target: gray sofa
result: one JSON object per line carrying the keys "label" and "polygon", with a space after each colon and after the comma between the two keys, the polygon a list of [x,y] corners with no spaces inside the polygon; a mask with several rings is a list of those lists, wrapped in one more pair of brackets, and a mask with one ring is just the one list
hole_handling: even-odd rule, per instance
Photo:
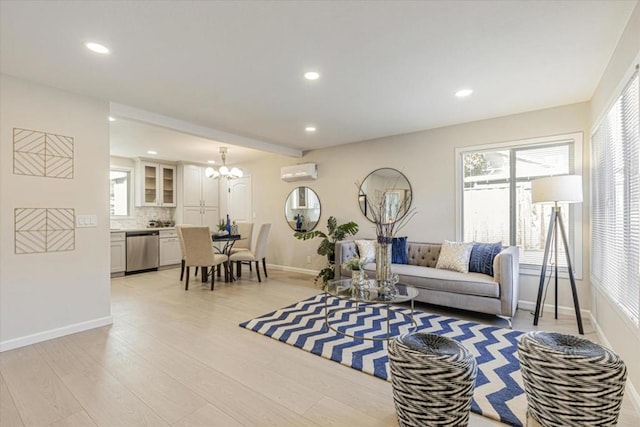
{"label": "gray sofa", "polygon": [[[519,255],[517,247],[506,247],[495,258],[493,263],[494,277],[485,274],[472,272],[466,273],[435,268],[441,248],[441,244],[407,242],[408,264],[392,264],[391,271],[399,274],[400,282],[418,288],[419,294],[416,301],[495,315],[507,319],[510,326],[517,307],[519,284]],[[351,269],[341,267],[342,263],[358,256],[357,247],[353,240],[346,240],[336,243],[335,264],[335,278],[351,278]],[[375,277],[375,263],[370,263],[365,266],[365,270],[370,278]]]}

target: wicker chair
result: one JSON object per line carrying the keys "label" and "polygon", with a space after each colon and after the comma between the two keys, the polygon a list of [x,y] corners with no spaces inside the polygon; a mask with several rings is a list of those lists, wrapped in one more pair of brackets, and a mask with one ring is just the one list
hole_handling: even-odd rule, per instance
{"label": "wicker chair", "polygon": [[194,227],[183,227],[181,231],[184,242],[186,271],[185,290],[188,290],[190,271],[190,266],[201,267],[204,276],[205,267],[211,267],[211,290],[213,291],[214,285],[215,268],[228,261],[227,255],[216,254],[212,245],[211,234],[209,227],[192,226]]}
{"label": "wicker chair", "polygon": [[436,426],[468,426],[472,398],[477,372],[477,365],[474,357],[465,347],[452,339],[433,334],[414,332],[396,338],[389,343],[388,349],[394,400],[399,423],[401,427]]}
{"label": "wicker chair", "polygon": [[607,348],[583,338],[571,335],[547,332],[531,332],[524,335],[518,343],[518,353],[528,405],[528,415],[543,426],[615,426],[619,415],[624,392],[627,373],[625,364],[617,355]]}

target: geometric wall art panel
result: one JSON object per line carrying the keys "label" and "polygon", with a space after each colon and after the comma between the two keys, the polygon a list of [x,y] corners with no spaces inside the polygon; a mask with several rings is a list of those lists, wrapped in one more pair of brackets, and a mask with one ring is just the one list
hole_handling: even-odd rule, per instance
{"label": "geometric wall art panel", "polygon": [[75,250],[75,210],[71,208],[16,208],[14,212],[15,230],[15,254],[21,254],[67,251]]}
{"label": "geometric wall art panel", "polygon": [[73,178],[74,141],[72,137],[18,128],[13,128],[14,154],[14,174],[38,176],[69,179]]}

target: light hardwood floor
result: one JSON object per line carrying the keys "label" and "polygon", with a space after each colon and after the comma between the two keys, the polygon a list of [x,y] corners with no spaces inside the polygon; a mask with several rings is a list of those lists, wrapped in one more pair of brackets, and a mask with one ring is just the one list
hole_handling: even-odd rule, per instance
{"label": "light hardwood floor", "polygon": [[[302,426],[397,426],[390,383],[238,327],[240,322],[319,293],[310,276],[272,270],[261,284],[246,270],[241,280],[232,284],[217,282],[213,292],[193,279],[189,290],[185,292],[176,269],[112,279],[112,301],[113,325],[68,336],[0,354],[0,426],[7,426]],[[575,318],[566,316],[556,321],[547,314],[540,322],[540,329],[576,333]],[[418,309],[504,326],[506,322],[496,318],[420,305]],[[619,425],[639,426],[640,417],[626,396]],[[533,330],[530,312],[519,311],[513,328]],[[494,426],[499,424],[472,413],[471,426]],[[587,321],[584,328],[588,339],[597,339],[592,327]]]}

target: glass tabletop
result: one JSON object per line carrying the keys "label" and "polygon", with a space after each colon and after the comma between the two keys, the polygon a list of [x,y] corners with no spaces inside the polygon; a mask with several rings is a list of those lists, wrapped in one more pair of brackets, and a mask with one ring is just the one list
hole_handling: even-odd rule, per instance
{"label": "glass tabletop", "polygon": [[410,301],[414,299],[418,296],[418,290],[412,286],[399,283],[393,286],[396,288],[390,291],[384,289],[378,285],[378,281],[374,279],[367,279],[368,287],[354,287],[352,283],[352,279],[343,279],[329,282],[325,290],[326,293],[337,298],[360,302],[367,302],[376,303],[380,302],[389,303],[400,303]]}

